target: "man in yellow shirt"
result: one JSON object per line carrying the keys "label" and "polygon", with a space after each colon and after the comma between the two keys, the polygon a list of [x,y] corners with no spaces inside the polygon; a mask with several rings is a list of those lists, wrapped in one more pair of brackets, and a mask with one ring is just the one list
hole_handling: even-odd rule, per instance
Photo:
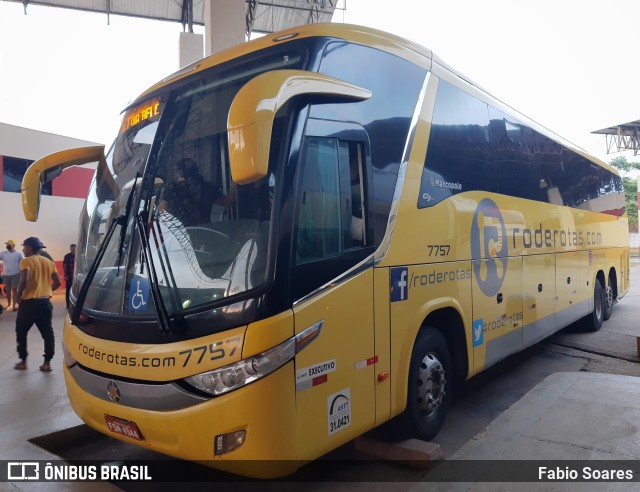
{"label": "man in yellow shirt", "polygon": [[56,290],[61,284],[59,275],[53,262],[38,253],[45,247],[37,237],[28,237],[22,244],[25,258],[20,261],[20,275],[17,293],[17,299],[19,303],[16,325],[17,351],[21,360],[13,367],[17,370],[23,370],[27,368],[26,360],[28,355],[27,348],[27,335],[34,323],[37,327],[44,341],[44,363],[39,367],[42,372],[51,372],[50,362],[54,354],[55,344],[55,338],[52,323],[52,317],[53,307],[51,301],[52,291]]}

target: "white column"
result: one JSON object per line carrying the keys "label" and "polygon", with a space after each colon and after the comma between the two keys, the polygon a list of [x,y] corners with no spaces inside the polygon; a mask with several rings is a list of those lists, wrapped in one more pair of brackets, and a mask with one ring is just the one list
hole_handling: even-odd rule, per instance
{"label": "white column", "polygon": [[245,4],[245,0],[205,0],[204,18],[205,28],[205,56],[215,53],[235,45],[240,44],[245,42],[245,13],[246,9]]}
{"label": "white column", "polygon": [[203,35],[194,33],[185,32],[181,32],[179,40],[179,68],[181,68],[203,58]]}

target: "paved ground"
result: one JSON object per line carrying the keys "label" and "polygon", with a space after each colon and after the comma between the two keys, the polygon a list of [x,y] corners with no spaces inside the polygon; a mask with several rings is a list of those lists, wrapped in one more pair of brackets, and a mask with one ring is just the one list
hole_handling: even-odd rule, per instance
{"label": "paved ground", "polygon": [[[15,371],[12,366],[18,361],[15,338],[15,312],[7,311],[0,316],[0,392],[3,396],[0,404],[0,460],[18,461],[55,460],[60,458],[31,442],[30,439],[83,424],[73,411],[68,401],[61,367],[62,361],[62,350],[61,346],[63,321],[66,314],[64,295],[64,290],[56,293],[53,298],[54,310],[54,329],[56,336],[56,354],[52,362],[54,370],[49,373],[39,372],[38,367],[42,363],[43,343],[37,328],[33,327],[28,335],[28,369],[24,371]],[[64,484],[58,483],[20,483],[6,484],[0,483],[0,490],[77,491],[87,491],[87,484],[79,483]],[[108,483],[91,483],[91,490],[102,491],[116,491],[120,489]],[[0,302],[6,306],[6,299],[2,296]]]}

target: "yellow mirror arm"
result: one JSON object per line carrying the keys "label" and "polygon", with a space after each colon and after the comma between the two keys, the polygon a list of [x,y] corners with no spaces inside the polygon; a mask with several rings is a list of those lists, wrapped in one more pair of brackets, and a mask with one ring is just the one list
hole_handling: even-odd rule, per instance
{"label": "yellow mirror arm", "polygon": [[245,84],[235,97],[229,111],[227,126],[232,180],[240,184],[249,183],[266,176],[273,123],[277,112],[286,103],[294,97],[305,95],[321,96],[317,102],[350,102],[368,99],[373,95],[370,91],[341,80],[318,73],[298,70],[275,70],[257,76]]}
{"label": "yellow mirror arm", "polygon": [[44,173],[48,170],[60,166],[62,170],[68,167],[104,160],[104,145],[99,146],[85,147],[65,150],[51,154],[40,159],[31,164],[24,175],[21,188],[23,211],[26,220],[34,222],[38,219],[41,191],[41,186],[44,181]]}

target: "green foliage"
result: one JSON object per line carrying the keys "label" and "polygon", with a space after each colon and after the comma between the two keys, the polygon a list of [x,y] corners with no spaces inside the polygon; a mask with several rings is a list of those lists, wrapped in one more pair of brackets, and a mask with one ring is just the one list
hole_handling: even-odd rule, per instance
{"label": "green foliage", "polygon": [[626,206],[629,222],[630,231],[637,232],[638,230],[638,198],[637,179],[625,176],[632,171],[640,171],[640,162],[628,162],[625,156],[613,158],[610,165],[618,170],[622,177],[625,196]]}
{"label": "green foliage", "polygon": [[626,174],[634,170],[636,171],[640,171],[640,162],[628,162],[626,157],[622,156],[615,158],[611,160],[610,165],[616,169],[620,172],[621,176],[626,177]]}

